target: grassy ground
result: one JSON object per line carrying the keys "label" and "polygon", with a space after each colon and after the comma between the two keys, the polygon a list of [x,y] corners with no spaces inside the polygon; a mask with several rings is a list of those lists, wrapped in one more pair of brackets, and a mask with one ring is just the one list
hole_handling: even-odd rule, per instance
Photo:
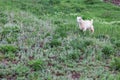
{"label": "grassy ground", "polygon": [[[120,7],[107,3],[97,0],[0,0],[0,79],[3,80],[120,80],[120,26]],[[91,35],[89,31],[84,33],[80,31],[76,22],[76,16],[81,16],[85,19],[94,19],[94,23],[95,33]]]}

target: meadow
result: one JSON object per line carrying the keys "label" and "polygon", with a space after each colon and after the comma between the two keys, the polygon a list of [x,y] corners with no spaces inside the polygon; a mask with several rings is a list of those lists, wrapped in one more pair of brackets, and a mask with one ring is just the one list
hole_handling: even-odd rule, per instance
{"label": "meadow", "polygon": [[[106,3],[101,0],[0,0],[0,80],[120,80],[120,7],[116,5],[110,3]],[[76,21],[76,16],[81,16],[85,19],[94,19],[94,25],[95,31],[93,35],[88,31],[84,32],[80,31]]]}

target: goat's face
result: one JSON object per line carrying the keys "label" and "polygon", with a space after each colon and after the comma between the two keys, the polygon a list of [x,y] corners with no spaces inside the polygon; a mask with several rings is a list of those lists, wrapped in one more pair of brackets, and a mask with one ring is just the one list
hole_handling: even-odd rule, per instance
{"label": "goat's face", "polygon": [[82,21],[82,17],[77,17],[77,22],[81,22]]}

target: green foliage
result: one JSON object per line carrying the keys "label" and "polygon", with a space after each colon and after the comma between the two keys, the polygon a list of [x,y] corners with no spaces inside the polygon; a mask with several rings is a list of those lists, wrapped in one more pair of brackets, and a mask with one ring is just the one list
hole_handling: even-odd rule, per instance
{"label": "green foliage", "polygon": [[5,54],[5,58],[10,60],[14,60],[15,58],[15,54],[11,52],[9,52]]}
{"label": "green foliage", "polygon": [[75,49],[79,48],[77,49],[82,48],[87,47],[81,43],[83,42],[77,39],[74,40],[73,39],[70,43],[71,46]]}
{"label": "green foliage", "polygon": [[105,11],[107,12],[103,12],[101,15],[101,17],[106,19],[108,22],[110,19],[114,19],[118,17],[120,15],[114,15],[114,13],[110,11]]}
{"label": "green foliage", "polygon": [[24,65],[20,65],[22,64],[18,65],[15,67],[15,73],[19,75],[20,76],[24,75],[29,73],[30,70],[29,67],[28,67]]}
{"label": "green foliage", "polygon": [[5,57],[1,52],[0,55],[0,61],[4,59]]}
{"label": "green foliage", "polygon": [[60,4],[60,0],[49,0],[49,3],[52,5],[56,4]]}
{"label": "green foliage", "polygon": [[24,77],[19,77],[19,76],[15,79],[18,80],[26,80],[26,78]]}
{"label": "green foliage", "polygon": [[112,44],[113,42],[113,45],[116,41],[116,38],[112,37],[110,40]]}
{"label": "green foliage", "polygon": [[112,61],[111,62],[111,68],[116,69],[114,70],[119,70],[120,72],[120,57],[114,57]]}
{"label": "green foliage", "polygon": [[85,40],[84,43],[85,45],[89,46],[94,44],[95,43],[91,40]]}
{"label": "green foliage", "polygon": [[61,41],[57,39],[53,39],[49,44],[52,48],[53,47],[61,46]]}
{"label": "green foliage", "polygon": [[40,76],[38,75],[41,73],[36,72],[32,72],[34,73],[30,73],[28,76],[28,79],[31,80],[42,80]]}
{"label": "green foliage", "polygon": [[2,34],[2,35],[6,35],[10,33],[15,33],[20,31],[20,30],[17,26],[14,26],[10,27],[3,27]]}
{"label": "green foliage", "polygon": [[99,38],[102,42],[102,40],[106,40],[109,39],[109,36],[104,34],[100,34],[102,35],[98,35],[97,38]]}
{"label": "green foliage", "polygon": [[56,36],[61,37],[63,38],[67,36],[67,32],[65,31],[69,31],[71,26],[70,24],[70,26],[68,25],[61,24],[63,23],[59,21],[55,21],[55,24],[59,25],[58,29],[57,27],[55,31],[54,37],[58,37]]}
{"label": "green foliage", "polygon": [[81,53],[77,51],[73,51],[75,52],[72,52],[67,55],[67,59],[70,60],[70,59],[74,60],[78,60],[81,54]]}
{"label": "green foliage", "polygon": [[85,0],[84,2],[87,4],[95,4],[101,1],[99,0]]}
{"label": "green foliage", "polygon": [[[20,29],[16,26],[13,26],[9,27],[3,27],[2,31],[0,35],[2,39],[6,38],[7,42],[10,43],[11,43],[17,40],[18,34],[20,31]],[[9,37],[8,38],[8,36],[9,36]]]}
{"label": "green foliage", "polygon": [[56,21],[58,20],[54,21],[54,24],[59,25],[63,23],[59,20],[58,21]]}
{"label": "green foliage", "polygon": [[4,24],[7,23],[7,15],[1,11],[0,12],[0,24]]}
{"label": "green foliage", "polygon": [[75,49],[79,49],[84,52],[86,47],[92,45],[93,45],[93,41],[92,40],[82,39],[84,40],[75,39],[74,41],[73,39],[70,43],[71,46]]}
{"label": "green foliage", "polygon": [[[8,68],[9,69],[2,69],[0,71],[0,75],[1,77],[5,77],[7,75],[13,75],[14,73],[14,71]],[[0,67],[1,68],[1,64]]]}
{"label": "green foliage", "polygon": [[[120,49],[119,51],[120,39],[120,21],[119,23],[120,17],[120,7],[110,4],[105,3],[101,0],[13,0],[0,0],[0,79],[2,80],[6,79],[15,80],[54,80],[52,79],[61,80],[75,79],[86,80],[97,79],[104,80],[108,79],[109,80],[120,80],[119,73],[119,55]],[[76,16],[80,16],[84,19],[94,19],[93,26],[94,24],[95,31],[92,35],[91,32],[87,31],[84,33],[80,31],[76,21]],[[110,64],[112,70],[108,69]],[[113,69],[117,73],[113,74]],[[112,59],[111,56],[114,56],[115,58]],[[111,63],[108,62],[113,60]]]}
{"label": "green foliage", "polygon": [[14,45],[7,44],[5,45],[0,45],[0,51],[4,53],[10,53],[8,52],[15,53],[17,50],[18,52],[18,47]]}
{"label": "green foliage", "polygon": [[37,60],[32,60],[28,62],[28,65],[35,70],[39,70],[43,69],[44,65],[44,61],[40,59],[35,59]]}
{"label": "green foliage", "polygon": [[102,52],[106,55],[110,55],[114,53],[114,48],[112,46],[108,45],[107,45],[103,47]]}
{"label": "green foliage", "polygon": [[15,39],[12,35],[12,37],[7,37],[6,39],[8,43],[14,43],[12,42],[16,41],[16,37]]}
{"label": "green foliage", "polygon": [[116,41],[115,40],[115,45],[116,47],[120,47],[120,40]]}

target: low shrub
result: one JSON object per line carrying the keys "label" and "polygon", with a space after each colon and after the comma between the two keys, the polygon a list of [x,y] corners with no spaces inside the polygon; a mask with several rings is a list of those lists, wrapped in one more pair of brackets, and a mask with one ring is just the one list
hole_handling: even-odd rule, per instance
{"label": "low shrub", "polygon": [[7,37],[6,40],[10,45],[11,43],[16,41],[17,39],[16,38],[12,36],[13,37]]}
{"label": "low shrub", "polygon": [[26,74],[30,71],[29,67],[28,67],[24,65],[20,65],[22,64],[18,65],[15,67],[15,73],[21,76],[21,75],[25,75]]}
{"label": "low shrub", "polygon": [[6,35],[10,33],[19,32],[20,30],[17,26],[13,26],[11,27],[4,27],[2,31],[2,35]]}
{"label": "low shrub", "polygon": [[7,15],[4,13],[0,11],[0,23],[4,24],[7,23]]}
{"label": "low shrub", "polygon": [[64,25],[60,25],[60,27],[55,30],[55,36],[56,34],[60,36],[58,37],[62,37],[63,38],[67,36],[66,29],[67,31],[67,27]]}
{"label": "low shrub", "polygon": [[77,51],[75,51],[67,55],[67,59],[70,59],[75,60],[79,59],[80,55],[81,54]]}
{"label": "low shrub", "polygon": [[113,59],[111,63],[111,68],[117,70],[119,70],[120,72],[120,57],[117,57],[113,58]]}
{"label": "low shrub", "polygon": [[79,49],[83,51],[85,47],[86,48],[88,46],[93,45],[93,44],[92,40],[88,40],[84,39],[86,40],[82,40],[74,39],[76,40],[72,40],[70,43],[71,46],[75,49]]}
{"label": "low shrub", "polygon": [[[42,80],[40,76],[40,73],[38,72],[31,72],[33,73],[29,73],[27,79],[30,80]],[[22,78],[22,80],[23,80],[23,79]]]}
{"label": "low shrub", "polygon": [[13,45],[7,44],[5,45],[0,45],[0,51],[3,53],[10,53],[8,52],[15,53],[17,50],[18,52],[18,47]]}
{"label": "low shrub", "polygon": [[59,0],[49,0],[49,4],[53,4],[52,5],[56,4],[60,4],[61,1]]}
{"label": "low shrub", "polygon": [[50,47],[54,47],[61,46],[61,44],[60,40],[56,39],[54,39],[49,43]]}
{"label": "low shrub", "polygon": [[114,48],[112,46],[108,45],[107,45],[102,48],[102,52],[106,55],[110,55],[114,53]]}
{"label": "low shrub", "polygon": [[100,2],[100,0],[85,0],[84,2],[87,4],[94,4]]}
{"label": "low shrub", "polygon": [[4,55],[0,53],[0,61],[4,59],[6,57]]}
{"label": "low shrub", "polygon": [[5,58],[6,58],[10,60],[14,60],[15,58],[15,54],[11,52],[9,52],[5,54]]}
{"label": "low shrub", "polygon": [[1,36],[1,40],[4,39],[9,43],[15,42],[17,40],[18,34],[20,31],[19,27],[15,26],[10,26],[12,27],[3,27],[3,28],[0,35]]}
{"label": "low shrub", "polygon": [[41,70],[44,66],[44,61],[40,59],[35,59],[37,60],[32,60],[28,62],[28,65],[35,70]]}
{"label": "low shrub", "polygon": [[120,39],[119,41],[115,41],[115,45],[116,47],[120,47]]}
{"label": "low shrub", "polygon": [[85,40],[84,43],[86,46],[93,45],[93,41],[91,40]]}
{"label": "low shrub", "polygon": [[102,34],[95,37],[98,38],[100,40],[105,40],[109,39],[109,36],[104,34]]}

